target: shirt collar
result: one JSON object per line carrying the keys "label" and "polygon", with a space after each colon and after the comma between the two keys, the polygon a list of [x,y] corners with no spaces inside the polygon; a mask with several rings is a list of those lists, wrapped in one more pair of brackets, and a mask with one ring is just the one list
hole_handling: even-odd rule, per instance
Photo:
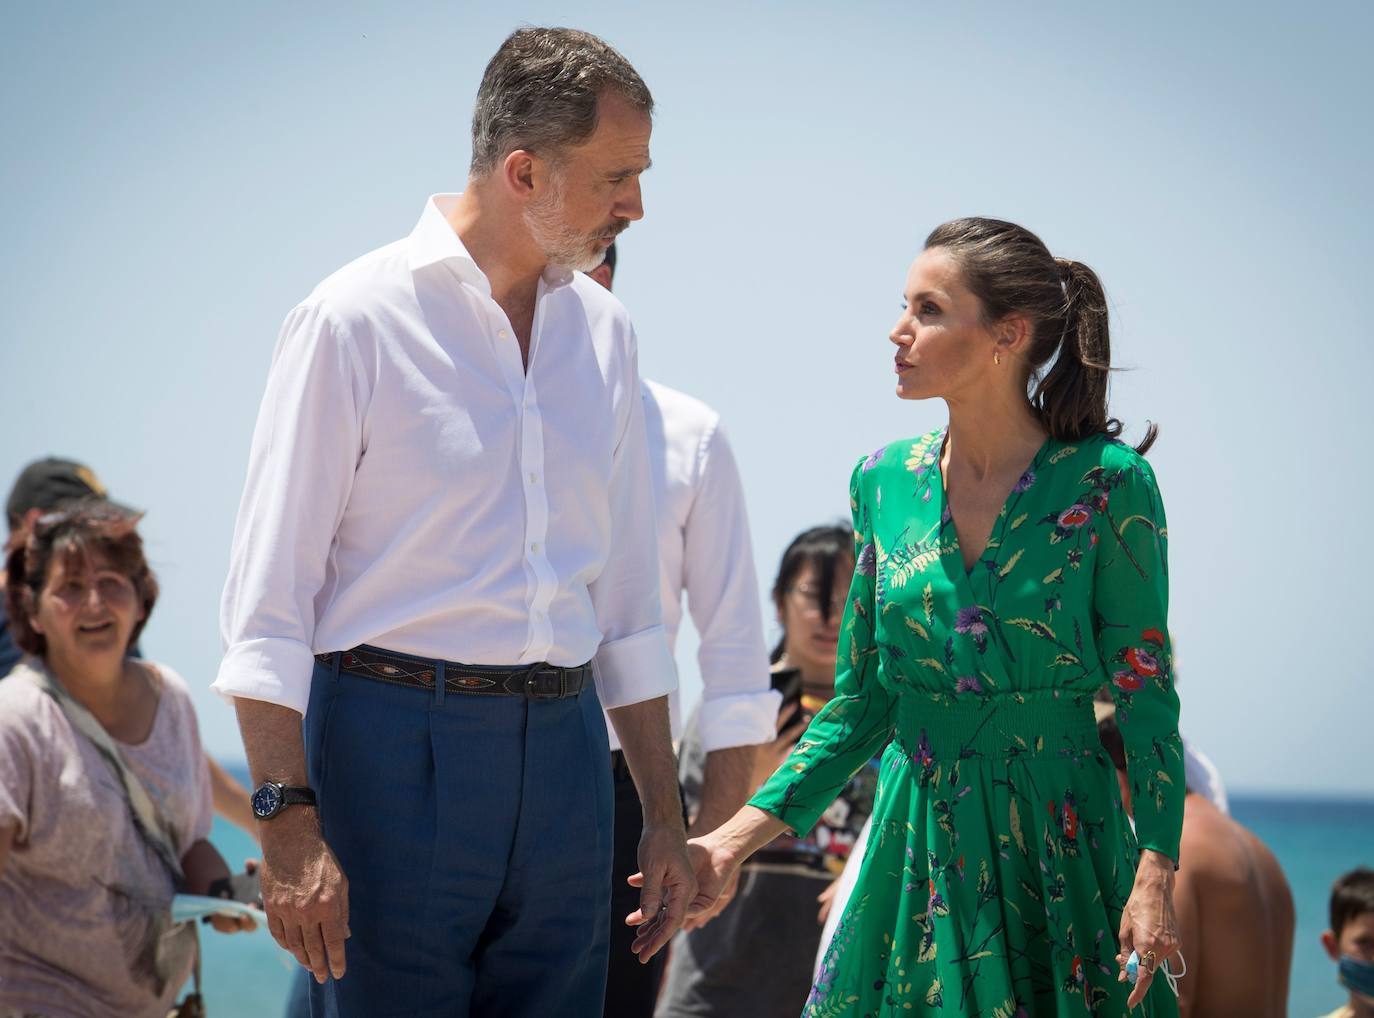
{"label": "shirt collar", "polygon": [[[412,272],[417,272],[431,265],[445,263],[451,266],[461,281],[467,282],[490,295],[490,282],[468,252],[447,218],[461,196],[456,193],[433,194],[427,201],[419,219],[408,238],[410,267]],[[570,284],[574,274],[570,269],[548,265],[541,276],[548,290]]]}

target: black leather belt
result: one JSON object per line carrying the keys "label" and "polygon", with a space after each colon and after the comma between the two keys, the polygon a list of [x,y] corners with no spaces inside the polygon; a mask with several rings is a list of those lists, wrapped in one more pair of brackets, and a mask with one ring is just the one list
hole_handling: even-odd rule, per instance
{"label": "black leather belt", "polygon": [[315,655],[317,661],[332,668],[338,655],[340,671],[356,676],[429,690],[435,689],[436,676],[443,670],[445,692],[492,696],[514,696],[532,700],[557,700],[576,696],[593,681],[591,663],[570,667],[556,666],[546,663],[518,666],[472,665],[418,657],[364,645],[345,651]]}

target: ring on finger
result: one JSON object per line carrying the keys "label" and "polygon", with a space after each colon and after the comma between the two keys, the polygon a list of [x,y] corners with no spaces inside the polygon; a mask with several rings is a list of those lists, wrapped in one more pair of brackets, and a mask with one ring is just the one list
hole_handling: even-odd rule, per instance
{"label": "ring on finger", "polygon": [[1157,957],[1155,951],[1151,950],[1147,950],[1141,958],[1141,965],[1148,973],[1153,973],[1157,966]]}

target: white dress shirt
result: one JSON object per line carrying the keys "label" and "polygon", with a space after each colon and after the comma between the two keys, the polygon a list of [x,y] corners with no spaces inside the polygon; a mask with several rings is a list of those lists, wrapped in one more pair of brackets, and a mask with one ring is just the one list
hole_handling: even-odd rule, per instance
{"label": "white dress shirt", "polygon": [[[698,661],[704,689],[699,721],[704,749],[710,751],[765,742],[774,738],[780,696],[772,688],[747,516],[739,473],[718,414],[703,402],[647,379],[643,384],[643,404],[657,522],[662,614],[670,648],[675,648],[683,616],[683,592],[700,640]],[[683,719],[677,690],[669,699],[674,739],[681,734]],[[619,746],[612,731],[612,748]]]}
{"label": "white dress shirt", "polygon": [[550,269],[539,283],[526,373],[515,334],[483,275],[445,218],[457,196],[431,197],[410,236],[364,256],[328,278],[287,316],[278,342],[253,439],[246,485],[238,515],[221,621],[226,652],[214,686],[223,696],[265,700],[305,712],[315,654],[368,644],[399,652],[472,664],[592,663],[602,704],[615,708],[663,695],[677,686],[660,610],[652,501],[634,332],[622,304],[585,275]]}

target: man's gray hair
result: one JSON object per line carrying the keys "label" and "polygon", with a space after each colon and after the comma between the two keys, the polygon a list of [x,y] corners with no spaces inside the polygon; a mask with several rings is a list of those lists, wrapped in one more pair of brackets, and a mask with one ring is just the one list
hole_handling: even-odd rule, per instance
{"label": "man's gray hair", "polygon": [[521,148],[554,159],[561,150],[589,139],[597,125],[597,101],[604,92],[616,93],[645,114],[652,115],[653,98],[641,77],[622,55],[595,35],[568,28],[524,28],[510,34],[487,65],[476,100],[473,118],[471,176],[480,177],[491,173],[506,155]]}

